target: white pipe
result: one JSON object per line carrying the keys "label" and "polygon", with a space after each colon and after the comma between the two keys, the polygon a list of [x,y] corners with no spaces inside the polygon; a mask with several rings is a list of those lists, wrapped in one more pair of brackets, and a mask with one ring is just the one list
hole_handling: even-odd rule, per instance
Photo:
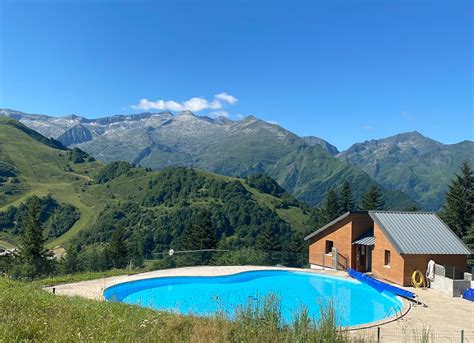
{"label": "white pipe", "polygon": [[433,282],[435,278],[435,261],[431,260],[428,263],[426,274],[426,278],[431,282]]}

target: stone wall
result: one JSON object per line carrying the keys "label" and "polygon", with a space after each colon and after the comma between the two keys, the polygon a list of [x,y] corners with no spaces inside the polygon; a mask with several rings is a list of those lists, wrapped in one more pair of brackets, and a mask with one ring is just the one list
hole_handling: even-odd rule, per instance
{"label": "stone wall", "polygon": [[460,297],[466,289],[471,288],[472,278],[472,274],[468,273],[464,273],[464,279],[453,279],[446,277],[446,271],[444,266],[436,264],[435,267],[435,276],[434,281],[430,283],[430,288],[431,288],[440,292],[448,295],[452,297]]}

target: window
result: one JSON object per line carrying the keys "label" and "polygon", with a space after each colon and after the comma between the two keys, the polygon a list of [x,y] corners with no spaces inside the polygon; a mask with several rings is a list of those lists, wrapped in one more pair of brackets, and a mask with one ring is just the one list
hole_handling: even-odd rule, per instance
{"label": "window", "polygon": [[326,240],[326,244],[325,251],[326,254],[332,254],[333,242],[334,241]]}
{"label": "window", "polygon": [[384,259],[384,263],[386,267],[390,267],[390,252],[389,250],[385,250]]}

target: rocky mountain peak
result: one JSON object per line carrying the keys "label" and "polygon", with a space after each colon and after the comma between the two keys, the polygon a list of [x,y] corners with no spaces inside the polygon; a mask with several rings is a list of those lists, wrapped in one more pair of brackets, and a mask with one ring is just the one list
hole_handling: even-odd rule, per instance
{"label": "rocky mountain peak", "polygon": [[178,112],[176,116],[187,116],[196,117],[196,116],[192,111],[188,110],[186,110]]}
{"label": "rocky mountain peak", "polygon": [[332,155],[334,156],[338,154],[340,152],[339,151],[336,146],[333,145],[321,138],[313,136],[305,136],[307,137],[302,137],[302,138],[307,144],[312,146],[315,145],[319,145],[321,146]]}

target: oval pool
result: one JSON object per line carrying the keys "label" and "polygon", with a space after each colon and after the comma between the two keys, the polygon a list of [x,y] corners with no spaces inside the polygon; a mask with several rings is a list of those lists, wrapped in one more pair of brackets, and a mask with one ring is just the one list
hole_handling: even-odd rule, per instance
{"label": "oval pool", "polygon": [[305,306],[311,318],[319,319],[321,307],[330,303],[334,304],[337,316],[337,325],[342,326],[354,326],[381,320],[392,316],[403,307],[402,301],[391,293],[379,292],[373,288],[356,280],[348,279],[313,273],[276,270],[267,270],[263,271],[252,271],[223,276],[203,277],[162,277],[122,283],[107,288],[104,292],[105,300],[116,301],[184,314],[207,316],[220,312],[232,318],[238,308],[247,305],[251,300],[261,304],[264,298],[270,294],[279,297],[283,323],[291,323],[298,312]]}

